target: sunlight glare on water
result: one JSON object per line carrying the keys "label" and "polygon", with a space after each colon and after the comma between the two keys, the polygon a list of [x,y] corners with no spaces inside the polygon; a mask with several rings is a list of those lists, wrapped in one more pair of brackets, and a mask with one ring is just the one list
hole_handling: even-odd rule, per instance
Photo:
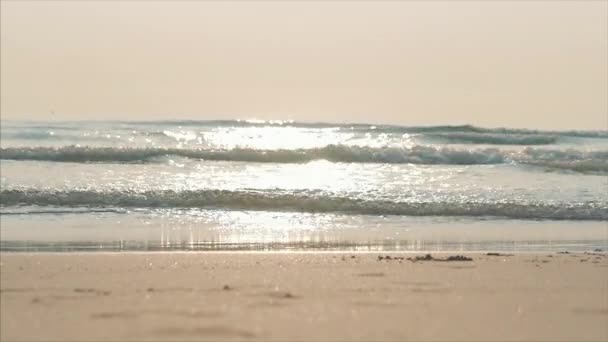
{"label": "sunlight glare on water", "polygon": [[[0,213],[2,220],[2,239],[12,242],[68,237],[67,232],[83,240],[112,239],[105,233],[136,239],[138,233],[153,245],[168,246],[198,246],[214,242],[229,244],[316,243],[386,246],[385,239],[410,242],[391,243],[392,248],[425,244],[424,240],[442,236],[442,245],[460,236],[472,243],[483,236],[483,229],[467,230],[464,224],[458,225],[461,234],[442,235],[452,222],[460,219],[483,226],[497,225],[530,228],[517,230],[532,239],[555,239],[550,230],[551,222],[573,222],[572,229],[582,229],[582,221],[589,230],[584,239],[596,239],[608,217],[608,147],[608,133],[601,131],[577,132],[551,132],[459,126],[410,127],[352,124],[299,123],[274,121],[170,121],[166,122],[72,122],[38,123],[10,122],[1,126],[2,158]],[[46,230],[34,229],[52,217],[70,219],[75,226],[70,228],[57,224]],[[91,229],[75,229],[95,221],[104,223]],[[114,223],[107,220],[113,215],[124,215]],[[411,236],[413,230],[431,234]],[[123,228],[103,228],[103,224],[116,225]],[[568,230],[564,236],[577,240]],[[547,219],[547,225],[534,224]]]}

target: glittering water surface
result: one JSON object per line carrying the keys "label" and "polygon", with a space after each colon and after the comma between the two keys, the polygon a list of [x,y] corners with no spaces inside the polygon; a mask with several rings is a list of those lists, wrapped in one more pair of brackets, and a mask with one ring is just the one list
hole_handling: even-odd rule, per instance
{"label": "glittering water surface", "polygon": [[251,121],[186,121],[176,122],[1,122],[1,246],[2,250],[73,249],[321,249],[392,249],[403,250],[444,249],[584,249],[608,245],[608,131],[562,132],[481,128],[472,126],[399,127],[393,126],[315,124]]}

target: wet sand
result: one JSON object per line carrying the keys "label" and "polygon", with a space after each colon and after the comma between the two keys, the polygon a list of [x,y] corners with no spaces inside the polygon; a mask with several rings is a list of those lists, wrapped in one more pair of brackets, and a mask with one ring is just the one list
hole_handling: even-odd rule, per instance
{"label": "wet sand", "polygon": [[[204,253],[0,253],[0,340],[5,341],[59,341],[236,340],[397,341],[410,340],[471,341],[475,340],[592,341],[608,341],[608,257],[605,253],[488,255],[480,253],[467,255],[472,261],[407,260],[424,254],[372,253],[237,253],[212,252]],[[432,255],[436,258],[446,258],[454,253]]]}

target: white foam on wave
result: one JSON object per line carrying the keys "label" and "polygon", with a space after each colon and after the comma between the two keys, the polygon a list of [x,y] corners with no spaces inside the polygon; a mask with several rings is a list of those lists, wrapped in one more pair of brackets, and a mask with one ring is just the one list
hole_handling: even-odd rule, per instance
{"label": "white foam on wave", "polygon": [[500,151],[494,149],[474,150],[462,150],[447,148],[437,148],[422,146],[415,146],[411,148],[404,148],[390,147],[379,148],[339,145],[330,145],[321,148],[286,150],[260,150],[239,148],[228,150],[185,149],[167,148],[130,148],[66,146],[57,148],[45,147],[0,148],[0,155],[1,159],[70,162],[146,162],[158,157],[170,156],[219,161],[232,161],[286,163],[301,163],[322,159],[335,162],[370,163],[381,163],[444,164],[470,165],[477,164],[496,164],[504,162],[504,157]]}

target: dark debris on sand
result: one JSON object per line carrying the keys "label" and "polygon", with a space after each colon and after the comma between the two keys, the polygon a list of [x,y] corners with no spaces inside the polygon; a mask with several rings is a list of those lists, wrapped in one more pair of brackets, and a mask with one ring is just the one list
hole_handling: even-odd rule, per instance
{"label": "dark debris on sand", "polygon": [[415,259],[417,261],[428,261],[433,260],[433,258],[431,254],[427,254],[424,256],[416,256]]}
{"label": "dark debris on sand", "polygon": [[444,261],[470,261],[474,260],[472,258],[460,255],[455,255],[457,256],[450,256]]}
{"label": "dark debris on sand", "polygon": [[461,255],[449,256],[446,258],[436,258],[431,255],[432,254],[427,254],[424,256],[417,256],[414,258],[407,258],[407,260],[409,260],[413,262],[422,261],[437,261],[441,262],[460,261],[473,261],[473,259],[469,257],[463,256]]}
{"label": "dark debris on sand", "polygon": [[472,258],[461,255],[449,256],[446,258],[434,258],[431,254],[427,254],[423,256],[416,256],[415,258],[407,257],[409,258],[401,257],[392,257],[389,255],[383,256],[381,255],[377,257],[377,261],[397,261],[401,262],[403,260],[409,260],[413,262],[420,261],[437,261],[441,262],[458,261],[473,261]]}
{"label": "dark debris on sand", "polygon": [[509,254],[493,253],[486,253],[487,256],[513,256],[513,254]]}
{"label": "dark debris on sand", "polygon": [[403,257],[392,257],[389,255],[385,255],[387,256],[378,256],[378,261],[387,260],[387,261],[394,260],[405,260],[405,258]]}
{"label": "dark debris on sand", "polygon": [[597,249],[593,251],[595,252],[584,252],[583,254],[587,255],[600,256],[604,257],[608,256],[608,254],[604,253],[601,249]]}

